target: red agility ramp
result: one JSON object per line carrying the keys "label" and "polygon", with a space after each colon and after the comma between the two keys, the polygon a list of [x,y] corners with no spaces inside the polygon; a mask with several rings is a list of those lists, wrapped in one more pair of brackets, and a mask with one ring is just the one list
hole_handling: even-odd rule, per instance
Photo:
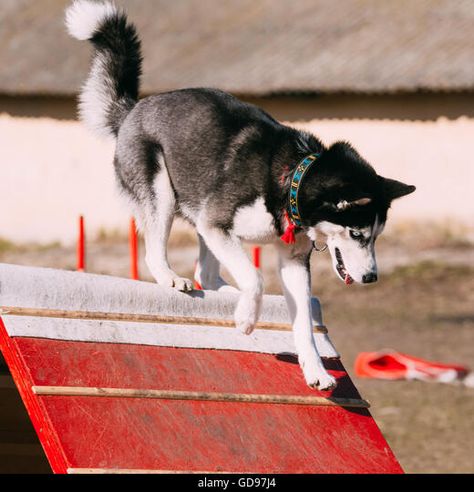
{"label": "red agility ramp", "polygon": [[[285,329],[288,322],[284,300],[278,296],[265,296],[261,323],[251,336],[247,336],[230,327],[237,295],[200,291],[185,295],[153,284],[80,273],[0,265],[1,301],[0,346],[54,472],[71,473],[402,473],[402,470],[341,363],[322,324],[319,303],[314,298],[315,341],[328,369],[339,381],[334,391],[315,391],[306,385],[295,356],[291,333]],[[214,325],[218,313],[223,325]]]}

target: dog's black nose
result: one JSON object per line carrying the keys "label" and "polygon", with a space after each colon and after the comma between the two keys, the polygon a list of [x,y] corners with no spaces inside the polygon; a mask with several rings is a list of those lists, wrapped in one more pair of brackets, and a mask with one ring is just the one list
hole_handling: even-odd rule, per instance
{"label": "dog's black nose", "polygon": [[378,278],[376,273],[370,273],[362,276],[362,282],[365,283],[363,284],[376,282]]}

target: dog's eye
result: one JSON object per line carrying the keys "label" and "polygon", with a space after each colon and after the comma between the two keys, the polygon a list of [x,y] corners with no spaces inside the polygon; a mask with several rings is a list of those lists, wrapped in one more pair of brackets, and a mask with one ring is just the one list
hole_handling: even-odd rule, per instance
{"label": "dog's eye", "polygon": [[362,237],[362,233],[358,231],[354,230],[350,230],[350,237],[354,239],[360,239]]}

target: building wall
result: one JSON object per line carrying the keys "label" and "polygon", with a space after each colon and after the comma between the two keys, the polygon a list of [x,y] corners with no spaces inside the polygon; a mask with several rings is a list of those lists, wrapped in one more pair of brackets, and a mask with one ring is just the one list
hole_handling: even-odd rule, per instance
{"label": "building wall", "polygon": [[[327,144],[340,139],[349,140],[374,166],[380,174],[417,185],[416,193],[392,205],[391,223],[410,221],[452,221],[474,228],[474,163],[472,148],[474,129],[474,95],[454,95],[384,96],[345,96],[265,98],[252,100],[281,120],[313,132]],[[77,214],[86,215],[89,235],[93,236],[101,230],[127,229],[128,211],[115,191],[112,162],[114,141],[103,141],[88,133],[75,119],[75,103],[73,99],[39,98],[3,98],[0,103],[0,237],[18,241],[48,242],[58,240],[68,243],[74,240]]]}

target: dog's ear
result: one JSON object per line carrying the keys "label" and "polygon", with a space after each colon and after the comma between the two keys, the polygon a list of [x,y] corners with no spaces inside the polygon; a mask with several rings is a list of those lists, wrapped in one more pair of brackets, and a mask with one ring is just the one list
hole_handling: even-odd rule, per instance
{"label": "dog's ear", "polygon": [[413,193],[416,189],[416,187],[412,185],[408,185],[396,180],[391,179],[387,178],[383,178],[383,182],[384,190],[386,195],[390,200],[390,201],[404,196]]}
{"label": "dog's ear", "polygon": [[357,206],[363,206],[367,205],[372,202],[372,199],[368,197],[364,197],[350,202],[343,200],[339,201],[336,205],[336,209],[339,211],[344,211]]}

